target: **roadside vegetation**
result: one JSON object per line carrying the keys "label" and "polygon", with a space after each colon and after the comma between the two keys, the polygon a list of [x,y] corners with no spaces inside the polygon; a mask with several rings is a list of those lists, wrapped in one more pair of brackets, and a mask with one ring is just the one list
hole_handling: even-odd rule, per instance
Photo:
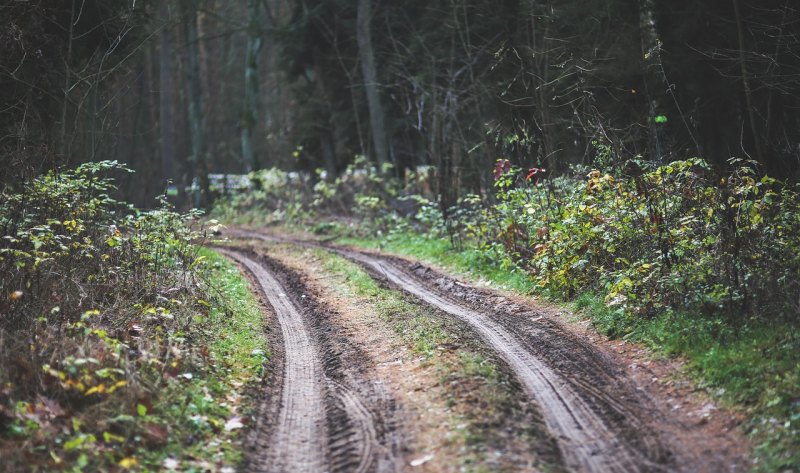
{"label": "roadside vegetation", "polygon": [[336,180],[315,179],[272,169],[250,174],[255,188],[217,203],[214,216],[238,223],[294,225],[326,239],[389,250],[439,263],[493,285],[573,304],[606,336],[645,343],[660,354],[685,357],[689,371],[710,394],[749,413],[752,420],[746,427],[753,440],[760,469],[778,471],[800,467],[800,337],[798,333],[800,306],[800,199],[797,186],[765,176],[754,162],[733,161],[725,174],[713,169],[699,158],[657,165],[637,159],[614,165],[610,150],[600,146],[593,167],[574,167],[571,174],[548,178],[545,168],[519,169],[503,158],[495,163],[491,192],[461,197],[456,206],[442,207],[429,192],[429,173],[407,173],[402,180],[391,177],[391,169],[377,169],[358,159]]}
{"label": "roadside vegetation", "polygon": [[3,471],[231,471],[241,460],[241,437],[252,403],[246,399],[246,383],[258,379],[268,354],[260,312],[237,268],[210,251],[198,249],[205,229],[199,226],[196,213],[178,214],[165,204],[154,210],[140,211],[112,197],[115,188],[108,174],[128,171],[114,162],[100,162],[80,166],[76,170],[45,174],[24,184],[17,192],[5,191],[0,200],[0,366],[0,454]]}

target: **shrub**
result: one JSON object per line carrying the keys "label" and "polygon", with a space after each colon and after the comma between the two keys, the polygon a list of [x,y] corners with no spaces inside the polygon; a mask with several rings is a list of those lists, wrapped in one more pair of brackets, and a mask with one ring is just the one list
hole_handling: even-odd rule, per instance
{"label": "shrub", "polygon": [[110,464],[133,462],[126,457],[136,449],[166,443],[168,428],[152,416],[157,394],[167,379],[196,367],[202,360],[202,321],[209,305],[202,300],[195,268],[199,261],[191,241],[199,235],[188,227],[196,214],[181,215],[165,207],[143,213],[111,197],[113,182],[102,174],[125,169],[113,162],[89,163],[73,171],[51,172],[24,184],[20,193],[4,193],[0,209],[0,366],[0,451],[5,469],[55,470],[67,465],[94,470]]}
{"label": "shrub", "polygon": [[484,238],[501,243],[508,254],[529,270],[540,289],[569,298],[581,290],[601,291],[608,305],[621,308],[630,315],[647,316],[670,309],[691,309],[703,313],[723,313],[733,318],[752,316],[789,318],[798,312],[798,301],[790,294],[797,294],[800,266],[797,251],[800,246],[800,201],[796,188],[766,176],[757,176],[753,163],[736,161],[734,170],[723,178],[715,177],[703,159],[690,159],[648,169],[640,167],[636,175],[591,170],[584,179],[559,178],[534,184],[521,178],[519,169],[505,172],[495,182],[498,202],[491,210],[497,225],[487,227],[495,230]]}

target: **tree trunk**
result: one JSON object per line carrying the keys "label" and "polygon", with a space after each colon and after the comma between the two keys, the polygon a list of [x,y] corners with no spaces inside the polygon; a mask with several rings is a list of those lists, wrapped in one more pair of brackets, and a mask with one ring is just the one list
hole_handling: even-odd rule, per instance
{"label": "tree trunk", "polygon": [[[159,102],[159,122],[161,141],[161,162],[162,176],[165,186],[174,176],[175,149],[174,142],[175,135],[174,118],[174,107],[173,69],[172,60],[173,48],[170,28],[164,26],[160,32],[159,45],[159,81],[160,85]],[[159,15],[163,21],[168,22],[169,16],[168,0],[160,0],[159,7]]]}
{"label": "tree trunk", "polygon": [[203,98],[200,73],[199,55],[199,41],[197,27],[197,10],[193,0],[183,0],[181,4],[183,9],[183,34],[186,45],[186,60],[185,77],[187,85],[187,95],[188,117],[190,127],[191,149],[192,153],[190,159],[194,175],[198,176],[201,190],[199,205],[204,208],[208,205],[210,197],[208,171],[206,159],[205,122]]}
{"label": "tree trunk", "polygon": [[[70,151],[67,136],[67,119],[70,100],[71,80],[71,73],[74,33],[76,9],[76,1],[72,0],[71,9],[68,40],[66,57],[64,58],[65,72],[63,94],[63,101],[61,115],[61,127],[58,148],[61,159],[69,159]],[[55,168],[55,160],[53,167]]]}
{"label": "tree trunk", "polygon": [[662,127],[656,120],[662,105],[660,90],[664,81],[660,73],[661,65],[660,50],[661,44],[655,24],[654,17],[654,0],[639,0],[639,7],[641,47],[643,56],[643,82],[645,86],[645,94],[648,105],[648,115],[647,120],[649,129],[648,146],[651,159],[660,163],[663,157],[663,138]]}
{"label": "tree trunk", "polygon": [[242,156],[246,170],[250,171],[260,166],[259,159],[255,151],[254,140],[254,135],[257,128],[259,115],[259,71],[260,53],[263,45],[262,30],[260,24],[261,16],[261,0],[248,0],[247,4],[248,12],[248,34],[245,69],[244,100],[244,107],[241,126],[241,138]]}
{"label": "tree trunk", "polygon": [[761,163],[765,163],[762,149],[760,136],[757,129],[755,113],[752,96],[749,73],[746,64],[744,38],[741,15],[738,0],[732,0],[736,23],[738,44],[739,48],[739,58],[743,87],[747,117],[750,127],[757,159]]}
{"label": "tree trunk", "polygon": [[359,0],[357,14],[357,40],[369,112],[371,134],[377,160],[380,167],[390,162],[388,154],[388,144],[385,126],[385,118],[379,95],[375,59],[371,39],[371,0]]}

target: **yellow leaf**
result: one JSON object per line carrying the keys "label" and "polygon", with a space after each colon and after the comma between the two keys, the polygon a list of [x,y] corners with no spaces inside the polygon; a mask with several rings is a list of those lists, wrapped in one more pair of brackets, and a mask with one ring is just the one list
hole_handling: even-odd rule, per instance
{"label": "yellow leaf", "polygon": [[108,393],[110,394],[112,393],[119,388],[123,387],[123,386],[127,385],[127,381],[123,380],[119,381],[112,386],[112,387],[108,389]]}
{"label": "yellow leaf", "polygon": [[98,385],[93,387],[88,390],[84,393],[87,397],[88,396],[95,393],[104,393],[106,389],[105,384],[100,384]]}
{"label": "yellow leaf", "polygon": [[126,457],[119,461],[119,466],[125,469],[130,469],[136,466],[138,466],[138,462],[135,458],[131,457]]}
{"label": "yellow leaf", "polygon": [[126,440],[124,437],[117,435],[112,434],[108,432],[103,432],[103,436],[105,443],[118,442],[120,443],[125,441]]}

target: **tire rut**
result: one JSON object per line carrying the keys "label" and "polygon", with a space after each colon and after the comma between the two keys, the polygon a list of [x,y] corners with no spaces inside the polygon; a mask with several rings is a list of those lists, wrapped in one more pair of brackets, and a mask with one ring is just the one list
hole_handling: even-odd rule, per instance
{"label": "tire rut", "polygon": [[641,452],[621,442],[617,435],[606,426],[606,421],[580,395],[567,381],[524,347],[513,333],[500,324],[483,314],[447,298],[427,288],[407,273],[390,262],[361,253],[336,249],[335,251],[352,260],[368,267],[382,275],[391,283],[429,304],[459,319],[470,326],[484,341],[490,345],[509,366],[516,375],[528,394],[539,403],[547,427],[557,438],[567,467],[575,471],[594,472],[619,472],[650,471],[660,469],[646,457],[647,452]]}
{"label": "tire rut", "polygon": [[365,267],[373,278],[383,281],[442,311],[461,323],[487,345],[508,366],[529,398],[538,405],[547,428],[556,439],[567,469],[582,472],[668,472],[722,471],[738,461],[729,462],[723,457],[708,459],[706,447],[682,444],[673,431],[663,434],[660,429],[670,422],[663,416],[670,415],[652,403],[647,392],[628,379],[623,368],[613,359],[590,343],[567,332],[557,323],[531,309],[512,302],[495,292],[474,288],[415,263],[394,257],[250,231],[233,230],[231,236],[307,247],[327,249]]}
{"label": "tire rut", "polygon": [[283,339],[282,385],[273,425],[260,421],[257,428],[269,431],[255,437],[269,437],[269,442],[261,441],[249,465],[250,471],[271,472],[301,471],[316,472],[393,472],[397,470],[396,458],[399,441],[392,421],[394,404],[388,395],[363,376],[360,370],[344,363],[343,358],[353,357],[352,348],[340,341],[334,341],[336,328],[326,325],[323,308],[307,295],[298,276],[264,256],[254,260],[245,250],[216,248],[219,252],[243,266],[253,277],[275,313]]}

